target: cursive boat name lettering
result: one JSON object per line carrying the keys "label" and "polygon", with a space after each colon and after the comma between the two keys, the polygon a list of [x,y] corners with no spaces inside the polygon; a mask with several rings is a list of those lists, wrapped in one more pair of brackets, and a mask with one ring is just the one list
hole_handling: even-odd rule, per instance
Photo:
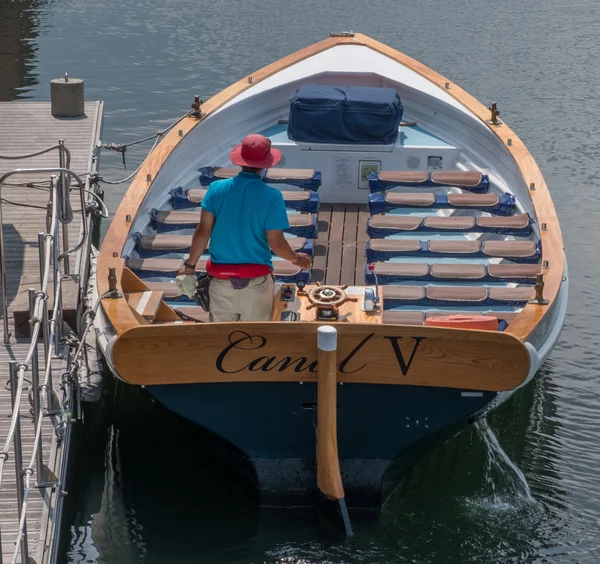
{"label": "cursive boat name lettering", "polygon": [[[317,373],[317,361],[304,356],[293,358],[289,356],[278,357],[265,355],[255,357],[241,366],[232,366],[231,358],[235,351],[250,352],[264,348],[268,343],[265,337],[258,335],[251,335],[243,331],[234,331],[229,336],[229,343],[219,354],[216,360],[216,369],[220,372],[226,374],[235,374],[245,371],[256,372],[260,371],[265,372],[275,371],[280,372],[291,370],[297,373]],[[406,377],[414,360],[421,343],[427,337],[411,337],[413,345],[407,360],[399,346],[404,337],[390,336],[383,336],[384,339],[388,340],[401,372]],[[360,343],[338,363],[338,369],[341,374],[350,374],[359,372],[368,366],[368,362],[360,362],[360,353],[374,336],[373,332],[364,337]]]}

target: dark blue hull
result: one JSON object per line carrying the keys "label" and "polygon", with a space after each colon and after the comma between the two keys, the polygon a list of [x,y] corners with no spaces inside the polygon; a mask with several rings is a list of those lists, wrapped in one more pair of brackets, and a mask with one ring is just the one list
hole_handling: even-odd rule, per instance
{"label": "dark blue hull", "polygon": [[[264,503],[287,503],[309,498],[316,490],[315,456],[316,452],[316,383],[260,383],[230,383],[148,386],[146,390],[167,408],[204,428],[226,447],[228,454],[251,474],[260,490]],[[347,384],[338,386],[338,444],[343,481],[348,502],[352,505],[379,505],[418,455],[455,433],[496,396],[496,392],[465,392],[455,389],[392,385]]]}

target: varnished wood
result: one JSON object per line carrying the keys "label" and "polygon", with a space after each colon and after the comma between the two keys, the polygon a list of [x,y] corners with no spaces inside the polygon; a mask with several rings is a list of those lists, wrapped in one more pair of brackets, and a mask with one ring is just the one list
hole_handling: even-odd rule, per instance
{"label": "varnished wood", "polygon": [[[349,301],[339,306],[339,312],[341,323],[382,324],[382,316],[380,310],[370,313],[362,311],[362,306],[363,294],[354,294],[349,292],[356,291],[361,291],[364,289],[359,287],[350,287],[346,289],[350,297],[358,298],[355,302]],[[277,321],[281,320],[281,315],[285,310],[290,309],[299,313],[301,321],[312,322],[316,322],[317,308],[309,308],[311,304],[306,296],[296,296],[295,302],[289,302],[281,301],[277,295],[274,301],[272,320]],[[316,286],[309,285],[304,288],[307,293]]]}
{"label": "varnished wood", "polygon": [[357,285],[365,285],[366,252],[366,244],[369,239],[368,235],[366,231],[367,227],[367,223],[370,216],[369,210],[367,205],[359,205],[359,215],[357,231],[357,251],[356,260],[355,283]]}
{"label": "varnished wood", "polygon": [[[139,385],[255,381],[316,381],[316,371],[309,366],[317,361],[316,338],[318,323],[296,323],[268,322],[264,323],[217,323],[181,325],[177,324],[136,326],[120,334],[112,349],[112,362],[118,375],[128,382]],[[524,381],[529,371],[529,356],[524,344],[506,332],[497,332],[402,326],[335,323],[338,335],[339,380],[351,383],[389,384],[499,391],[513,389]],[[405,365],[403,371],[399,357]]]}
{"label": "varnished wood", "polygon": [[323,351],[318,349],[317,361],[318,365],[317,394],[317,487],[329,500],[343,499],[344,492],[339,463],[337,436],[337,358],[336,351]]}
{"label": "varnished wood", "polygon": [[332,210],[330,226],[328,248],[329,246],[326,276],[325,284],[332,285],[340,284],[340,280],[342,260],[342,245],[344,229],[345,209],[344,204],[336,204],[332,205]]}
{"label": "varnished wood", "polygon": [[318,237],[315,247],[314,258],[314,262],[312,270],[312,282],[316,282],[325,283],[326,270],[327,266],[329,233],[330,229],[332,206],[329,204],[321,204],[318,216]]}
{"label": "varnished wood", "polygon": [[[381,43],[361,34],[356,34],[352,37],[330,37],[271,64],[252,74],[252,82],[245,77],[213,97],[201,106],[205,116],[209,116],[240,93],[279,71],[316,54],[339,45],[358,45],[365,46],[403,65],[424,77],[461,103],[480,119],[503,143],[521,172],[525,185],[535,185],[536,190],[531,193],[538,223],[546,223],[548,229],[542,233],[542,261],[548,261],[549,268],[545,269],[545,295],[549,305],[528,304],[506,331],[522,340],[526,339],[552,305],[556,297],[562,281],[564,266],[563,241],[553,202],[538,166],[522,142],[506,124],[494,125],[487,124],[489,113],[486,107],[455,84],[419,62]],[[117,211],[105,239],[98,262],[98,273],[101,278],[106,276],[109,260],[114,253],[121,254],[131,223],[124,221],[127,215],[134,217],[150,186],[145,177],[149,174],[154,178],[170,154],[181,140],[178,129],[185,135],[200,121],[188,116],[169,132],[143,165]],[[112,304],[106,311],[117,332],[121,333],[135,324],[135,319],[122,307]],[[337,252],[327,258],[337,257]]]}
{"label": "varnished wood", "polygon": [[340,284],[354,284],[356,269],[357,241],[358,215],[358,204],[347,204],[345,207],[344,228],[341,271],[340,280]]}

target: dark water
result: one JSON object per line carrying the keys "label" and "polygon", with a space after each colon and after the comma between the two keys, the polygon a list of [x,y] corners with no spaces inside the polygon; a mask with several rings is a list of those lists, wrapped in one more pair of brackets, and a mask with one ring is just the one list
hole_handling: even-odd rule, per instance
{"label": "dark water", "polygon": [[[157,131],[189,108],[194,94],[209,96],[245,74],[337,30],[359,30],[409,54],[457,82],[486,104],[497,99],[503,117],[523,139],[545,174],[560,217],[569,261],[571,296],[566,325],[558,345],[536,380],[493,414],[489,421],[505,450],[526,476],[534,502],[528,501],[516,485],[510,468],[492,466],[481,436],[472,428],[429,455],[415,468],[381,513],[354,512],[356,536],[349,544],[335,544],[322,537],[312,512],[258,509],[254,492],[232,471],[216,460],[195,429],[159,408],[136,389],[110,382],[103,402],[88,409],[71,472],[78,475],[70,490],[63,561],[117,563],[248,563],[392,562],[411,563],[598,562],[600,558],[600,401],[597,285],[600,198],[596,195],[600,181],[599,87],[600,5],[597,1],[472,0],[403,2],[397,0],[349,1],[215,0],[0,0],[0,99],[48,99],[50,79],[65,74],[85,78],[87,97],[107,102],[103,141],[126,142]],[[101,164],[105,177],[125,176],[118,158],[108,154]],[[114,211],[125,189],[107,188],[107,202]],[[129,169],[139,162],[141,150],[128,152]]]}

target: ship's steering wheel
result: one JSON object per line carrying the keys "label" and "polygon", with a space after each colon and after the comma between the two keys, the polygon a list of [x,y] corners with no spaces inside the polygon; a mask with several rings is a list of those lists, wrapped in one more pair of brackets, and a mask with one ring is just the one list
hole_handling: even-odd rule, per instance
{"label": "ship's steering wheel", "polygon": [[338,287],[325,285],[312,288],[306,295],[311,304],[306,309],[310,309],[313,307],[324,309],[336,309],[347,301],[357,302],[357,298],[350,298],[344,290],[348,286]]}

